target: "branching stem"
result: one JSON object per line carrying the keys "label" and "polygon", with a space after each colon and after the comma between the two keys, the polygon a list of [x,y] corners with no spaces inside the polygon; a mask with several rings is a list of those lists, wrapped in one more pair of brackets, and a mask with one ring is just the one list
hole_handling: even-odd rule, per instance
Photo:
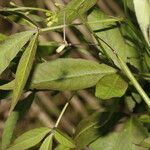
{"label": "branching stem", "polygon": [[132,83],[143,99],[150,109],[150,99],[146,93],[138,82],[134,76],[131,72],[127,65],[126,64],[122,59],[117,53],[108,43],[103,40],[104,39],[99,38],[102,42],[106,44],[113,52],[116,56],[117,58],[117,60],[121,66],[122,70],[124,71],[126,75]]}
{"label": "branching stem", "polygon": [[[48,27],[40,29],[40,32],[41,34],[47,32],[54,30],[61,29],[63,28],[64,30],[64,27],[72,26],[85,25],[85,23],[75,23],[71,24],[65,24],[56,26]],[[92,22],[86,22],[89,24],[101,23],[108,22],[114,22],[119,21],[119,22],[124,20],[121,18],[115,19],[111,18],[113,19],[106,19],[98,21],[92,21],[94,22],[90,21]]]}

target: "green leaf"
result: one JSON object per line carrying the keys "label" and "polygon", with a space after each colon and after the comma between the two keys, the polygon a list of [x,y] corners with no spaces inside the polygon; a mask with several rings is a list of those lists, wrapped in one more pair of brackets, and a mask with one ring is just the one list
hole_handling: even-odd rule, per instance
{"label": "green leaf", "polygon": [[12,80],[12,81],[0,86],[0,90],[13,90],[14,89],[15,81],[16,80]]}
{"label": "green leaf", "polygon": [[50,55],[55,51],[56,51],[56,49],[59,45],[55,42],[42,42],[38,44],[37,51],[38,56],[42,57]]}
{"label": "green leaf", "polygon": [[52,150],[52,146],[53,134],[51,134],[47,137],[46,137],[42,144],[40,148],[40,150]]}
{"label": "green leaf", "polygon": [[18,33],[15,34],[10,36],[4,40],[0,43],[0,63],[1,61],[0,66],[0,74],[6,69],[9,64],[14,58],[21,49],[28,41],[30,38],[34,33],[34,31],[27,31]]}
{"label": "green leaf", "polygon": [[137,0],[133,0],[135,11],[138,22],[142,31],[146,41],[147,41],[147,42],[150,47],[150,36],[149,38],[150,34],[149,36],[150,26],[150,1],[148,0],[143,0],[141,1]]}
{"label": "green leaf", "polygon": [[11,107],[11,109],[12,111],[20,98],[27,81],[29,75],[32,68],[32,66],[36,52],[37,46],[38,33],[36,33],[31,40],[28,46],[22,56],[19,62],[18,67],[16,72],[15,83],[15,84],[13,92]]}
{"label": "green leaf", "polygon": [[97,0],[72,0],[72,1],[67,4],[69,5],[66,5],[62,11],[59,11],[58,16],[58,23],[55,24],[59,25],[58,24],[62,25],[64,22],[63,17],[64,19],[64,11],[65,13],[66,23],[68,24],[70,23],[79,17],[86,12],[93,6],[96,4]]}
{"label": "green leaf", "polygon": [[0,42],[2,42],[2,41],[6,40],[7,36],[1,33],[0,34]]}
{"label": "green leaf", "polygon": [[57,59],[53,61],[48,62],[39,64],[35,67],[35,72],[34,70],[31,85],[31,89],[42,89],[61,90],[77,90],[91,87],[95,85],[99,80],[99,79],[105,75],[110,74],[116,72],[116,70],[104,64],[99,64],[93,61],[86,60],[82,59],[64,58],[60,59]]}
{"label": "green leaf", "polygon": [[13,133],[13,131],[15,127],[17,121],[19,117],[19,113],[14,111],[12,112],[11,113],[7,120],[6,120],[4,129],[2,137],[2,150],[5,150],[10,144],[12,139]]}
{"label": "green leaf", "polygon": [[109,99],[115,97],[121,97],[125,93],[128,86],[128,83],[124,80],[123,80],[121,76],[117,74],[113,74],[111,75],[107,75],[101,78],[97,84],[96,85],[96,94],[95,92],[96,97],[103,99]]}
{"label": "green leaf", "polygon": [[18,23],[16,24],[26,25],[30,26],[34,28],[37,27],[34,21],[33,20],[35,19],[30,19],[27,14],[17,11],[16,11],[9,9],[1,9],[0,12],[0,14],[7,17],[7,19],[10,19],[8,20]]}
{"label": "green leaf", "polygon": [[[120,31],[121,27],[119,27],[116,23],[107,22],[103,23],[96,23],[88,24],[98,37],[102,39],[111,46],[124,61],[124,62],[129,63],[137,68],[140,68],[140,65],[139,54],[137,50],[129,45],[125,40],[122,35]],[[111,19],[112,17],[105,14],[98,9],[94,9],[90,14],[88,17],[88,21],[91,22],[95,22],[98,20]],[[120,65],[117,60],[116,56],[112,50],[105,44],[102,42],[101,44],[104,50],[103,50],[119,68],[121,68]]]}
{"label": "green leaf", "polygon": [[85,119],[81,121],[77,127],[75,134],[74,140],[78,149],[82,149],[86,146],[91,142],[100,136],[98,132],[98,128],[95,128],[98,126],[99,122],[100,113],[98,112],[96,112]]}
{"label": "green leaf", "polygon": [[129,8],[130,10],[134,11],[134,7],[133,0],[124,0]]}
{"label": "green leaf", "polygon": [[101,150],[99,149],[108,150],[148,150],[147,148],[143,148],[137,145],[143,141],[148,135],[148,133],[142,125],[135,117],[131,118],[126,122],[123,130],[119,132],[113,132],[99,138],[91,144],[90,145],[90,149],[95,150]]}
{"label": "green leaf", "polygon": [[145,62],[147,66],[149,69],[150,71],[150,57],[146,52],[144,55]]}
{"label": "green leaf", "polygon": [[146,114],[148,115],[145,114],[140,116],[139,115],[139,120],[144,123],[148,123],[149,125],[150,121],[150,115]]}
{"label": "green leaf", "polygon": [[6,150],[25,150],[34,146],[38,144],[51,130],[50,128],[42,127],[40,128],[33,129],[29,131],[27,131],[27,132],[23,134],[14,141],[13,145],[9,148]]}
{"label": "green leaf", "polygon": [[145,139],[140,143],[140,146],[147,148],[150,148],[150,137],[149,137]]}
{"label": "green leaf", "polygon": [[136,105],[136,103],[131,96],[126,96],[125,99],[125,104],[126,104],[128,109],[129,109],[130,112],[134,112],[133,111]]}
{"label": "green leaf", "polygon": [[54,136],[59,143],[66,147],[71,148],[75,148],[76,147],[73,140],[66,134],[57,129],[55,129]]}
{"label": "green leaf", "polygon": [[121,113],[114,113],[114,111],[110,111],[112,112],[97,112],[92,114],[92,115],[81,121],[77,127],[75,134],[74,140],[75,140],[76,145],[79,150],[84,148],[90,144],[90,143],[94,141],[99,137],[106,134],[109,130],[113,128],[116,123],[120,119],[121,115]]}
{"label": "green leaf", "polygon": [[137,103],[141,103],[142,102],[142,98],[141,97],[138,93],[132,92],[131,94],[133,98]]}
{"label": "green leaf", "polygon": [[[59,90],[76,90],[88,88],[94,86],[99,80],[101,78],[106,75],[115,73],[116,71],[115,69],[107,65],[103,64],[99,64],[96,62],[82,59],[64,58],[60,58],[49,62],[42,63],[37,65],[34,70],[32,79],[30,85],[30,89],[40,89]],[[13,81],[9,83],[1,86],[0,87],[1,90],[11,90],[13,89],[14,81]]]}
{"label": "green leaf", "polygon": [[18,103],[15,108],[14,111],[13,110],[5,123],[5,125],[2,137],[2,150],[4,150],[8,147],[11,142],[11,140],[13,135],[13,131],[15,127],[18,120],[25,114],[27,110],[29,110],[30,107],[34,99],[34,93],[31,93],[28,97],[23,100],[19,102]]}
{"label": "green leaf", "polygon": [[53,150],[70,150],[70,148],[66,147],[63,146],[63,145],[59,145]]}

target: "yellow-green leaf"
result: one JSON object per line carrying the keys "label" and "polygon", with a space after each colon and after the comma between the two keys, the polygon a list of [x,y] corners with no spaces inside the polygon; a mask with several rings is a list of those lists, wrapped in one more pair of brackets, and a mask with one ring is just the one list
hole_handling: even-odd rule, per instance
{"label": "yellow-green leaf", "polygon": [[69,150],[71,149],[60,144],[53,150]]}
{"label": "yellow-green leaf", "polygon": [[52,150],[52,146],[53,134],[51,134],[47,137],[46,138],[43,142],[40,148],[40,150]]}
{"label": "yellow-green leaf", "polygon": [[36,31],[27,31],[23,32],[17,33],[8,37],[4,40],[0,42],[0,63],[1,61],[0,66],[0,74],[5,70],[10,63],[21,49],[28,41],[30,38],[35,32]]}
{"label": "yellow-green leaf", "polygon": [[116,72],[116,70],[104,64],[99,64],[96,62],[82,59],[64,58],[60,58],[62,59],[57,59],[53,61],[43,63],[39,64],[35,67],[35,71],[34,71],[31,83],[31,89],[42,89],[61,90],[77,90],[91,87],[95,85],[99,80],[102,77],[107,74],[110,74]]}
{"label": "yellow-green leaf", "polygon": [[59,25],[57,24],[63,24],[64,13],[65,11],[66,24],[67,22],[67,24],[72,22],[72,21],[76,19],[86,12],[93,6],[95,5],[97,0],[72,0],[64,7],[65,8],[61,10],[63,11],[59,11],[58,14],[58,23],[55,24]]}
{"label": "yellow-green leaf", "polygon": [[[88,88],[94,86],[99,80],[101,78],[106,75],[115,73],[116,71],[115,69],[107,65],[98,63],[93,61],[83,59],[65,58],[61,58],[52,61],[39,64],[35,67],[31,81],[30,85],[30,89],[39,89],[58,90],[78,90]],[[0,87],[1,90],[12,90],[14,82],[15,81],[13,81],[9,83],[1,86]]]}
{"label": "yellow-green leaf", "polygon": [[[120,31],[121,27],[119,26],[114,22],[102,22],[100,23],[95,23],[89,24],[93,31],[97,36],[101,38],[113,48],[117,53],[124,61],[124,62],[129,63],[139,69],[140,69],[140,61],[139,57],[140,57],[138,52],[137,49],[136,49],[127,43],[122,34]],[[107,15],[103,12],[98,9],[93,9],[93,11],[89,14],[88,19],[89,22],[97,22],[97,20],[112,19],[112,16]],[[120,68],[121,68],[120,64],[119,64],[115,54],[114,53],[106,44],[102,43],[101,44],[105,52],[114,63]]]}
{"label": "yellow-green leaf", "polygon": [[11,146],[6,150],[25,150],[34,146],[40,142],[51,130],[51,129],[44,127],[40,127],[42,128],[31,129],[33,130],[28,131],[20,136],[20,137],[17,138],[12,145],[13,146]]}
{"label": "yellow-green leaf", "polygon": [[55,133],[54,136],[59,143],[66,147],[71,148],[75,148],[75,145],[73,140],[66,134],[57,129],[55,129]]}
{"label": "yellow-green leaf", "polygon": [[135,11],[138,22],[145,38],[145,39],[149,45],[150,47],[150,1],[148,0],[133,0]]}
{"label": "yellow-green leaf", "polygon": [[140,143],[140,146],[147,148],[150,148],[150,137],[149,137],[145,139]]}
{"label": "yellow-green leaf", "polygon": [[122,97],[120,96],[124,95],[125,92],[128,86],[128,83],[123,79],[122,78],[120,75],[116,74],[111,74],[113,75],[107,75],[101,78],[97,84],[96,85],[96,91],[95,95],[100,98],[103,99],[109,99],[115,97]]}
{"label": "yellow-green leaf", "polygon": [[20,98],[27,81],[29,75],[32,68],[32,66],[36,52],[37,46],[38,33],[36,33],[32,38],[28,46],[23,54],[21,58],[16,72],[15,83],[14,89],[13,92],[12,102],[11,107],[11,109],[12,111]]}
{"label": "yellow-green leaf", "polygon": [[18,120],[24,115],[25,115],[25,114],[30,107],[34,99],[34,95],[36,94],[32,93],[30,95],[23,100],[18,102],[15,108],[10,114],[5,123],[5,124],[2,136],[2,150],[4,150],[10,145],[12,138],[14,129]]}
{"label": "yellow-green leaf", "polygon": [[124,129],[122,131],[118,132],[111,132],[104,136],[99,137],[97,140],[90,144],[92,145],[88,146],[93,150],[128,150],[147,150],[149,149],[139,146],[139,145],[148,135],[148,133],[143,126],[137,119],[133,117],[133,118],[128,119],[124,126]]}

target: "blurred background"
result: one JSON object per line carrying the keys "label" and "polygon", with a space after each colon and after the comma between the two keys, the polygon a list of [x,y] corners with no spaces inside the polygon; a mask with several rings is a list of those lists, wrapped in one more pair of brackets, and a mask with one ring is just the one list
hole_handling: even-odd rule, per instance
{"label": "blurred background", "polygon": [[[72,94],[73,93],[66,91],[67,92],[41,91],[36,93],[35,99],[30,109],[26,115],[18,122],[16,129],[15,135],[17,136],[29,129],[38,127],[43,126],[53,127],[63,107]],[[73,134],[77,125],[82,119],[86,117],[94,111],[98,109],[103,109],[103,105],[94,95],[94,89],[90,89],[78,91],[76,95],[73,98],[67,110],[60,123],[60,128],[61,128],[71,135]],[[69,46],[63,53],[57,54],[54,52],[45,57],[46,60],[56,59],[58,57],[69,57],[89,59],[95,61],[99,61],[98,52],[95,45],[88,45],[87,43],[92,41],[92,37],[89,31],[84,25],[79,25],[77,28],[78,29],[66,27],[66,33],[67,41],[73,45]],[[55,3],[59,3],[65,5],[70,1],[68,0],[12,0],[14,1],[8,0],[0,0],[0,8],[10,6],[10,1],[15,3],[16,5],[21,6],[38,7],[48,9],[54,11],[58,9],[55,5]],[[108,14],[115,16],[123,16],[123,10],[119,5],[119,1],[113,0],[98,0],[96,5],[100,9],[104,11]],[[16,33],[27,29],[26,26],[21,25],[8,20],[4,18],[0,18],[0,33],[8,35]],[[54,43],[63,43],[63,36],[62,31],[59,32],[49,32],[41,36],[40,37],[40,42],[54,42],[53,50],[57,50],[58,45]],[[0,138],[4,127],[4,123],[7,118],[10,105],[9,97],[8,100],[0,100]],[[37,18],[33,18],[39,20],[39,24],[41,21],[41,27],[44,21]],[[36,12],[38,16],[44,15],[40,12]],[[82,22],[78,19],[74,21],[77,23]],[[82,36],[86,39],[86,43],[82,38],[80,35],[84,35]]]}

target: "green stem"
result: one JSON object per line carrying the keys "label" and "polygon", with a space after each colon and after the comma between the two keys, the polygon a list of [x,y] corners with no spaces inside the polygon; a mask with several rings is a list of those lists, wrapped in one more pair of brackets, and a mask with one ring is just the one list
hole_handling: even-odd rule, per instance
{"label": "green stem", "polygon": [[57,120],[56,125],[55,123],[55,128],[57,128],[61,119],[67,108],[69,104],[69,102],[67,102],[64,107],[60,114],[58,119]]}
{"label": "green stem", "polygon": [[109,44],[99,37],[99,39],[107,45],[113,52],[116,56],[118,61],[119,62],[121,66],[123,71],[125,72],[127,76],[130,80],[134,86],[141,96],[145,102],[148,106],[150,109],[150,99],[146,93],[142,88],[136,79],[133,75],[130,70],[126,64],[122,59],[117,53]]}
{"label": "green stem", "polygon": [[132,74],[128,67],[125,63],[120,56],[116,55],[118,59],[118,62],[120,62],[120,64],[123,70],[126,74],[127,76],[130,80],[134,86],[141,96],[145,102],[149,107],[150,109],[150,99],[143,89],[142,88],[138,82]]}
{"label": "green stem", "polygon": [[67,108],[68,107],[71,100],[75,94],[73,94],[70,98],[68,102],[66,103],[61,112],[58,118],[54,127],[57,128],[60,122],[60,121],[62,118]]}
{"label": "green stem", "polygon": [[[64,27],[64,25],[58,25],[58,26],[49,27],[40,29],[40,33],[43,33],[51,31],[58,29],[62,29]],[[69,25],[65,25],[66,26],[70,26]]]}
{"label": "green stem", "polygon": [[[54,26],[40,29],[41,34],[42,33],[54,30],[59,29],[66,27],[73,26],[84,25],[87,23],[75,23],[73,24],[69,24],[63,25],[65,24],[62,25]],[[111,19],[106,19],[98,21],[92,21],[94,22],[90,21],[92,22],[86,22],[89,24],[102,23],[106,22],[110,22],[123,21],[123,19],[122,18],[118,18],[118,19],[113,18]]]}
{"label": "green stem", "polygon": [[28,10],[35,11],[33,10],[37,11],[41,11],[46,13],[51,11],[45,9],[32,7],[19,7],[17,8],[6,8],[0,9],[0,11],[21,11]]}

